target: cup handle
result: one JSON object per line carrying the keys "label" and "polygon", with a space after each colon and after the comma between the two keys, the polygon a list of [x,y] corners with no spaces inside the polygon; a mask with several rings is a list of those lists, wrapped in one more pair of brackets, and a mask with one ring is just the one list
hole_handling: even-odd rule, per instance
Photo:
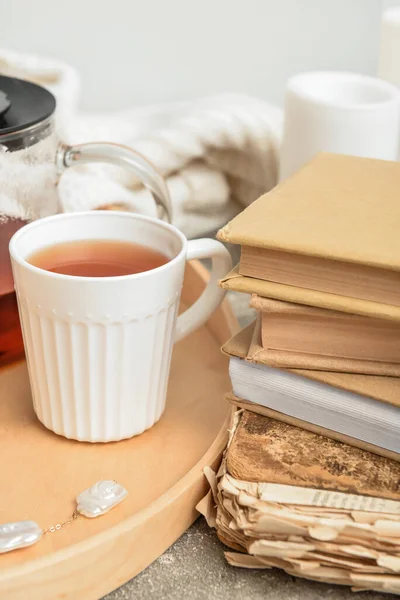
{"label": "cup handle", "polygon": [[131,170],[135,175],[151,193],[156,204],[158,217],[169,222],[172,222],[172,206],[168,189],[164,180],[153,165],[140,154],[128,147],[112,143],[98,142],[100,143],[89,143],[71,146],[61,144],[58,149],[56,156],[56,166],[60,174],[64,169],[78,164],[96,162],[111,163]]}
{"label": "cup handle", "polygon": [[207,321],[222,301],[225,295],[225,291],[219,287],[218,282],[231,270],[232,266],[231,256],[223,244],[214,239],[198,239],[188,241],[187,260],[212,258],[212,266],[210,278],[204,291],[194,304],[178,317],[175,336],[175,342],[179,341],[198,328]]}

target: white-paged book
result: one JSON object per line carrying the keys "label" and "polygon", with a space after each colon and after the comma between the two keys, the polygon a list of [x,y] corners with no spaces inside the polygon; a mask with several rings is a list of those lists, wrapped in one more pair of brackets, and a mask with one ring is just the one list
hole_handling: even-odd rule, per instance
{"label": "white-paged book", "polygon": [[327,384],[314,381],[287,371],[248,361],[231,356],[229,368],[233,391],[235,396],[310,423],[400,454],[400,408],[362,395],[336,388]]}

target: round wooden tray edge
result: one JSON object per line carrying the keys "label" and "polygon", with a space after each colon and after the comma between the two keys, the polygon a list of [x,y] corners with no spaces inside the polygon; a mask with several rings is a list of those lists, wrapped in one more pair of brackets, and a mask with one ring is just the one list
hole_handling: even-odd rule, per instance
{"label": "round wooden tray edge", "polygon": [[[199,515],[194,507],[204,496],[208,487],[203,471],[206,466],[217,468],[228,437],[228,429],[232,420],[233,409],[227,409],[227,415],[214,441],[196,464],[174,485],[166,492],[142,510],[132,515],[110,528],[72,546],[8,569],[0,575],[0,597],[10,600],[25,600],[28,589],[32,600],[51,600],[61,597],[66,600],[96,600],[138,574],[157,558],[184,533]],[[229,331],[231,336],[239,326],[229,303],[225,300],[207,324],[214,338],[221,344]],[[98,563],[100,570],[104,565],[104,577],[95,583],[85,576],[85,567],[90,559]],[[129,561],[130,551],[138,543],[142,546],[143,537],[143,558],[133,568]],[[123,564],[115,560],[111,554],[120,538],[125,549],[126,558]],[[208,278],[208,270],[195,260],[190,266],[204,283]],[[152,536],[163,521],[172,517],[166,534],[160,539],[154,540]],[[90,587],[86,587],[83,595],[84,584],[77,578],[86,580]],[[180,511],[180,519],[174,519],[174,511]]]}
{"label": "round wooden tray edge", "polygon": [[135,526],[157,514],[165,504],[165,500],[168,496],[168,503],[173,502],[195,483],[199,470],[203,471],[206,466],[214,466],[220,459],[228,438],[228,429],[232,418],[233,408],[229,412],[219,433],[208,450],[196,464],[169,490],[145,508],[110,528],[68,548],[59,550],[48,555],[18,566],[7,569],[6,573],[0,573],[0,582],[35,571],[39,568],[48,566],[63,561],[71,556],[76,557],[78,553],[85,552],[93,547],[96,547],[128,530],[132,530]]}

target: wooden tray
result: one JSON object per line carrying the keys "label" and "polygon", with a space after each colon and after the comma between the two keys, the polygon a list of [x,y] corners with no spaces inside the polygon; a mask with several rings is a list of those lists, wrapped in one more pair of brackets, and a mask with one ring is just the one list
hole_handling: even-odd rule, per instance
{"label": "wooden tray", "polygon": [[[105,516],[93,520],[81,518],[57,532],[46,534],[37,545],[0,556],[0,598],[6,600],[96,600],[138,574],[169,547],[198,517],[194,507],[205,494],[206,486],[202,470],[204,466],[216,464],[225,445],[230,409],[222,397],[229,388],[227,359],[221,355],[219,347],[236,330],[236,321],[226,303],[214,315],[208,324],[177,345],[174,351],[166,412],[152,429],[133,439],[111,444],[88,444],[67,440],[48,431],[37,420],[32,410],[25,362],[0,370],[0,523],[29,519],[37,521],[43,529],[68,519],[74,509],[76,495],[100,479],[117,479],[130,493],[123,503]],[[190,305],[203,289],[207,273],[197,262],[187,267],[182,298],[185,304]]]}

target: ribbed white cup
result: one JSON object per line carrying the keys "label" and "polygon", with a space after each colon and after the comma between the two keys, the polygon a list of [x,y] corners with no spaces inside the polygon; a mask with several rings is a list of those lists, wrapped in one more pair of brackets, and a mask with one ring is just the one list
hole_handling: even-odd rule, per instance
{"label": "ribbed white cup", "polygon": [[[134,436],[151,427],[160,417],[164,410],[173,343],[206,321],[224,297],[215,282],[230,269],[230,257],[226,249],[214,240],[198,240],[188,243],[185,237],[172,226],[157,220],[129,213],[105,211],[66,214],[39,220],[22,228],[11,240],[10,250],[35,411],[39,419],[46,427],[63,436],[83,441],[114,441]],[[164,252],[171,260],[161,267],[142,273],[120,277],[93,278],[68,276],[48,272],[30,265],[26,259],[37,250],[62,242],[83,239],[106,239],[130,241]],[[212,279],[200,299],[176,321],[186,258],[213,257]]]}

